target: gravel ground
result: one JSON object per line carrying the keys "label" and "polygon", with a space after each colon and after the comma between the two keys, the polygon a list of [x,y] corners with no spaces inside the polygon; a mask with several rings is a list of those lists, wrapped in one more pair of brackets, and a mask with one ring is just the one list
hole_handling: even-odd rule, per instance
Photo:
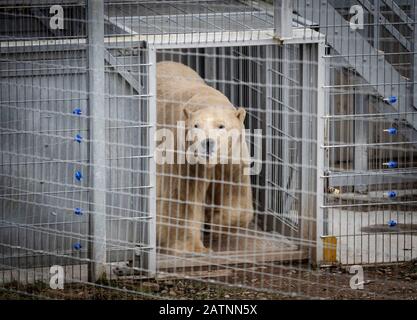
{"label": "gravel ground", "polygon": [[[235,268],[225,275],[206,278],[201,281],[182,279],[167,278],[155,280],[136,280],[132,279],[104,281],[96,285],[86,284],[66,284],[64,290],[53,290],[43,283],[24,285],[16,283],[10,283],[4,286],[0,292],[0,299],[37,299],[41,298],[64,299],[185,299],[248,299],[252,300],[261,299],[347,299],[408,299],[417,300],[417,260],[407,263],[384,266],[368,267],[364,269],[364,288],[360,290],[354,290],[350,288],[350,280],[352,276],[346,268],[334,267],[314,270],[305,265],[282,265],[263,267],[247,267]],[[208,270],[203,272],[209,275],[216,271]],[[235,287],[238,283],[242,287]],[[224,285],[226,283],[234,286]]]}

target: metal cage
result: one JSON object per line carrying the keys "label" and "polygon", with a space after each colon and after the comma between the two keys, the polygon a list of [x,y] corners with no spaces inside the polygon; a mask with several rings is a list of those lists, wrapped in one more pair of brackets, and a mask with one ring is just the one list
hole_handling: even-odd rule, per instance
{"label": "metal cage", "polygon": [[[361,264],[408,261],[416,258],[415,187],[416,105],[415,92],[415,23],[416,1],[317,1],[308,0],[267,2],[226,0],[133,1],[129,0],[89,1],[62,0],[57,8],[53,2],[19,0],[0,3],[0,138],[1,148],[0,183],[0,283],[48,281],[51,265],[64,266],[66,281],[86,285],[97,285],[98,280],[144,279],[174,276],[206,282],[207,273],[222,270],[227,274],[216,282],[264,291],[312,296],[309,285],[325,285],[310,273],[278,288],[292,271],[300,272],[302,264],[317,266]],[[208,85],[224,94],[234,106],[246,108],[245,127],[250,130],[247,140],[251,155],[261,154],[252,164],[260,166],[260,173],[251,176],[254,216],[250,226],[215,243],[208,232],[203,237],[213,251],[202,255],[170,255],[157,246],[157,171],[155,161],[157,119],[157,63],[161,61],[175,61],[191,67]],[[351,7],[358,5],[365,11],[362,29],[351,21]],[[114,282],[106,282],[108,288],[144,296],[150,293],[128,289]],[[240,272],[241,277],[228,277],[228,271]],[[256,277],[256,282],[247,284],[247,276]]]}

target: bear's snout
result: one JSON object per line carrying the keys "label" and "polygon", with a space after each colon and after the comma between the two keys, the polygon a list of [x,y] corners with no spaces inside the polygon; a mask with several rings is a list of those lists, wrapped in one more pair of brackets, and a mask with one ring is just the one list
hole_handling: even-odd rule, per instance
{"label": "bear's snout", "polygon": [[208,138],[209,139],[205,139],[201,142],[201,146],[205,151],[206,155],[210,155],[214,152],[216,143],[215,140]]}

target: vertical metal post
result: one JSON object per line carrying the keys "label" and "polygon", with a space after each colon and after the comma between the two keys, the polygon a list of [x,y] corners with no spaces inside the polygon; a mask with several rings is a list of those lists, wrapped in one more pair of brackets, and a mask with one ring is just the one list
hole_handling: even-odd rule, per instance
{"label": "vertical metal post", "polygon": [[216,52],[216,48],[208,48],[204,51],[206,55],[204,60],[205,68],[204,66],[205,72],[205,79],[211,86],[215,87],[215,79],[217,79],[216,74],[217,67],[216,64],[216,55],[215,57]]}
{"label": "vertical metal post", "polygon": [[155,146],[155,140],[154,140],[157,121],[156,113],[157,107],[157,103],[156,96],[157,92],[156,83],[156,48],[150,47],[148,51],[148,62],[149,66],[148,79],[148,92],[149,96],[148,113],[148,124],[151,125],[149,132],[149,138],[148,143],[150,155],[151,155],[149,163],[149,184],[151,187],[149,190],[149,213],[150,218],[148,221],[147,230],[149,247],[150,247],[147,259],[147,268],[149,276],[153,277],[156,273],[156,182],[156,165],[154,156]]}
{"label": "vertical metal post", "polygon": [[375,49],[379,50],[379,32],[380,24],[379,20],[380,14],[380,0],[374,0],[374,7],[372,12],[373,16],[373,25],[374,23],[373,30],[373,45]]}
{"label": "vertical metal post", "polygon": [[323,42],[318,43],[317,58],[317,101],[316,124],[316,135],[317,139],[316,154],[316,216],[316,234],[315,238],[316,242],[315,264],[319,265],[323,259],[323,248],[321,236],[324,234],[325,225],[327,222],[324,215],[324,211],[323,207],[324,203],[324,182],[322,177],[324,173],[324,163],[325,159],[323,147],[325,142],[325,126],[324,117],[327,109],[324,89],[326,68],[325,61],[325,43]]}
{"label": "vertical metal post", "polygon": [[301,114],[301,158],[300,191],[300,237],[303,243],[308,244],[300,249],[307,252],[310,259],[312,259],[312,238],[314,235],[312,225],[314,221],[314,197],[311,196],[311,191],[315,189],[314,182],[314,172],[311,168],[315,161],[313,157],[314,151],[311,141],[314,125],[313,119],[314,109],[314,104],[311,104],[313,85],[311,70],[312,66],[311,55],[312,46],[307,44],[302,46],[302,81],[301,85],[302,89]]}
{"label": "vertical metal post", "polygon": [[[368,148],[362,145],[367,144],[368,136],[368,127],[366,122],[362,119],[358,120],[357,117],[354,121],[354,135],[353,139],[355,144],[363,146],[357,146],[354,148],[353,163],[355,171],[365,172],[368,168]],[[369,104],[369,96],[357,92],[360,91],[360,87],[355,89],[354,94],[354,109],[355,115],[366,113],[365,109]],[[372,11],[374,19],[374,27],[373,31],[374,43],[374,47],[378,50],[378,44],[379,10],[380,5],[379,0],[374,0],[374,10]],[[364,184],[355,185],[355,191],[363,192],[368,188]],[[370,21],[369,17],[365,15],[364,20],[365,25],[369,25]],[[366,36],[370,36],[371,30],[365,29],[364,31]],[[360,78],[352,74],[352,77],[360,83]]]}
{"label": "vertical metal post", "polygon": [[274,0],[274,29],[275,37],[282,40],[287,38],[287,39],[292,37],[292,27],[293,5],[293,0]]}
{"label": "vertical metal post", "polygon": [[413,34],[414,39],[413,46],[413,97],[413,104],[414,108],[417,108],[417,23],[416,25],[417,19],[417,0],[414,0],[414,11],[413,18],[414,22],[413,27],[414,25]]}
{"label": "vertical metal post", "polygon": [[91,262],[89,265],[89,277],[90,281],[97,281],[105,275],[106,253],[106,194],[105,190],[106,186],[105,151],[105,124],[104,75],[104,6],[103,1],[97,0],[89,0],[87,5],[88,17],[88,56],[89,78],[89,104],[90,126],[90,179],[91,193],[89,223],[90,242],[89,243],[89,255]]}
{"label": "vertical metal post", "polygon": [[282,47],[282,95],[281,99],[282,103],[281,126],[281,130],[286,134],[282,136],[282,147],[281,151],[282,165],[282,186],[287,192],[282,193],[282,206],[281,210],[284,215],[288,214],[291,207],[292,198],[288,194],[291,188],[290,179],[291,179],[290,175],[289,164],[290,160],[289,151],[290,142],[288,140],[291,135],[289,130],[290,128],[289,122],[290,118],[290,97],[290,84],[289,80],[290,74],[290,69],[289,67],[290,61],[289,45],[284,44]]}

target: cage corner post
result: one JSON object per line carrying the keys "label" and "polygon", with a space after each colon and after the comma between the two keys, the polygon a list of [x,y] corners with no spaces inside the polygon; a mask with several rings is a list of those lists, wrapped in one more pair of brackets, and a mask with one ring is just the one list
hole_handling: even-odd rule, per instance
{"label": "cage corner post", "polygon": [[293,5],[293,0],[274,0],[274,34],[276,38],[282,40],[287,39],[292,37],[292,27]]}
{"label": "cage corner post", "polygon": [[104,63],[104,2],[97,0],[87,0],[87,6],[88,28],[88,88],[89,92],[88,111],[90,127],[90,178],[89,185],[91,189],[90,197],[89,234],[90,238],[89,245],[89,254],[90,262],[88,268],[88,273],[89,281],[95,282],[100,279],[106,276],[106,190],[106,164],[105,139],[106,135],[105,128],[105,102],[103,93],[105,86]]}
{"label": "cage corner post", "polygon": [[324,117],[326,114],[327,106],[326,104],[328,100],[325,95],[326,67],[325,54],[326,45],[324,41],[319,41],[317,48],[317,94],[316,131],[317,142],[316,151],[316,201],[315,216],[316,220],[315,233],[316,248],[315,253],[313,256],[313,261],[316,266],[320,266],[323,261],[323,250],[322,237],[325,233],[327,220],[324,213],[324,185],[325,151],[323,148],[325,141],[325,124]]}
{"label": "cage corner post", "polygon": [[149,149],[152,156],[150,157],[149,174],[149,180],[151,188],[149,192],[149,213],[150,217],[147,229],[149,245],[149,251],[147,259],[147,268],[149,277],[153,277],[156,276],[157,269],[156,262],[156,211],[156,188],[157,184],[156,177],[156,164],[154,155],[155,153],[155,133],[157,124],[156,109],[157,111],[156,98],[157,91],[156,82],[156,65],[157,61],[156,56],[156,50],[153,46],[149,46],[148,53],[148,63],[149,67],[148,78],[149,79],[148,88],[149,99],[148,120],[150,125],[149,136]]}

